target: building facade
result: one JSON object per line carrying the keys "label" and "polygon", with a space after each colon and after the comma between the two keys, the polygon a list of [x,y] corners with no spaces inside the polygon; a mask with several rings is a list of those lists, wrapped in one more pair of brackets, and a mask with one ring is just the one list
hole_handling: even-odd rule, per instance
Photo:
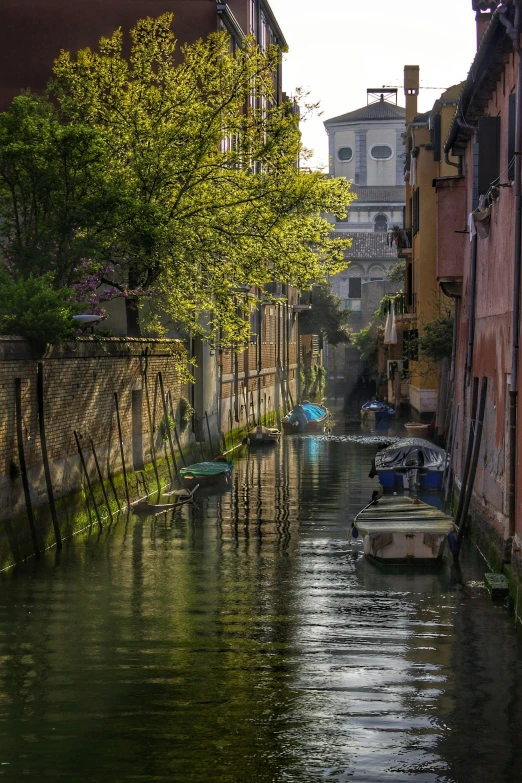
{"label": "building facade", "polygon": [[[330,176],[341,176],[353,182],[352,189],[357,195],[345,219],[334,221],[335,235],[352,239],[352,246],[345,254],[351,265],[343,272],[331,278],[332,289],[343,301],[343,306],[351,311],[350,327],[356,332],[368,325],[383,296],[397,291],[398,286],[387,279],[388,271],[397,261],[396,249],[391,239],[391,231],[403,228],[405,199],[404,176],[404,144],[403,140],[405,109],[397,105],[397,90],[380,91],[368,89],[368,105],[326,121],[325,126],[329,142]],[[330,392],[335,398],[344,399],[347,406],[359,404],[357,389],[363,396],[368,393],[365,365],[354,346],[349,344],[336,347],[327,346],[325,361],[327,365]]]}
{"label": "building facade", "polygon": [[501,567],[503,561],[511,560],[511,575],[522,577],[522,474],[520,462],[522,444],[518,392],[522,379],[520,369],[520,328],[521,214],[517,207],[521,186],[522,123],[516,122],[522,111],[522,66],[519,53],[520,29],[515,26],[518,3],[509,0],[501,4],[476,2],[478,50],[462,90],[456,111],[445,140],[444,150],[459,162],[450,180],[436,180],[437,208],[437,276],[442,289],[456,298],[454,413],[459,412],[453,448],[456,483],[461,492],[465,478],[466,454],[475,429],[472,419],[474,389],[487,383],[484,414],[484,435],[481,442],[471,505],[472,529],[490,563]]}

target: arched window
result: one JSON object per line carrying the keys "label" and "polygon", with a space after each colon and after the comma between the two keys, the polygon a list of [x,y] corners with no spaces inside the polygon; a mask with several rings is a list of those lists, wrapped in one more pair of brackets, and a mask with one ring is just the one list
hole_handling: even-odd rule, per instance
{"label": "arched window", "polygon": [[353,151],[351,147],[345,146],[347,147],[342,147],[338,149],[337,155],[339,160],[343,162],[348,162],[352,160],[353,156]]}
{"label": "arched window", "polygon": [[389,145],[383,144],[375,145],[370,149],[370,156],[375,160],[387,160],[393,157],[393,150]]}
{"label": "arched window", "polygon": [[374,266],[369,269],[370,280],[384,280],[385,276],[384,269],[379,266]]}
{"label": "arched window", "polygon": [[380,214],[375,217],[374,223],[374,232],[387,232],[388,228],[388,220],[385,214]]}

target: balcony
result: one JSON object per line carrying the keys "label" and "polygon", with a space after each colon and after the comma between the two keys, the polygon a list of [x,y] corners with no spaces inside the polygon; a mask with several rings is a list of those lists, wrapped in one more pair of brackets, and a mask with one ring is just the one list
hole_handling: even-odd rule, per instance
{"label": "balcony", "polygon": [[396,297],[394,301],[395,309],[395,313],[398,320],[405,321],[416,321],[417,303],[417,295],[414,293],[403,293]]}
{"label": "balcony", "polygon": [[400,228],[396,226],[393,229],[391,233],[391,243],[395,245],[397,250],[397,257],[407,259],[411,258],[412,248],[412,228]]}

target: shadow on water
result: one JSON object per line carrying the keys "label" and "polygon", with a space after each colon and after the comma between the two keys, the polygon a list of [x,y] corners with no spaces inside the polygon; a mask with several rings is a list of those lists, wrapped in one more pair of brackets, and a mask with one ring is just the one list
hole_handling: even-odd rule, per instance
{"label": "shadow on water", "polygon": [[40,562],[3,575],[0,602],[0,779],[95,781],[215,781],[219,783],[304,783],[328,780],[510,783],[522,778],[521,656],[512,622],[504,607],[490,603],[482,587],[484,563],[469,544],[458,572],[449,558],[437,569],[385,569],[363,559],[361,543],[348,540],[349,525],[376,486],[367,476],[375,446],[351,442],[344,435],[359,431],[338,417],[333,438],[287,437],[275,448],[240,452],[229,487],[199,493],[196,504],[159,517],[127,517],[101,535],[79,536],[67,542],[59,556],[48,553]]}

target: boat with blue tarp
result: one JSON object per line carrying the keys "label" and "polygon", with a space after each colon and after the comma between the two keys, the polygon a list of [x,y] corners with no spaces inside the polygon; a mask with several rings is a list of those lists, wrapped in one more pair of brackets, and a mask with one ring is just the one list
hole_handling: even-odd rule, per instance
{"label": "boat with blue tarp", "polygon": [[373,462],[370,477],[377,475],[383,489],[393,490],[399,488],[416,488],[436,491],[441,489],[444,472],[448,461],[448,455],[446,451],[427,440],[420,438],[405,438],[378,452]]}
{"label": "boat with blue tarp", "polygon": [[322,431],[329,417],[329,411],[323,406],[305,401],[301,404],[295,405],[291,412],[286,415],[282,421],[283,428],[285,433],[307,432]]}
{"label": "boat with blue tarp", "polygon": [[395,410],[385,403],[381,402],[376,399],[366,402],[361,408],[361,418],[364,423],[386,423],[396,415]]}

